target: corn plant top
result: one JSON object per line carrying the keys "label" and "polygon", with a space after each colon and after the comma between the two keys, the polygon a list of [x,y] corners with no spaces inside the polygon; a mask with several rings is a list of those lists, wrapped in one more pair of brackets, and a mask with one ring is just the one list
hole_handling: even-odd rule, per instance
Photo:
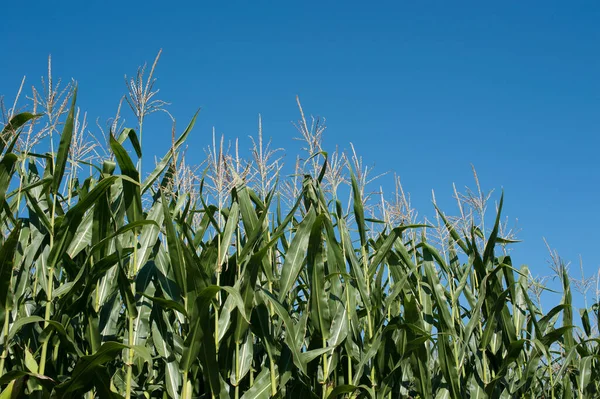
{"label": "corn plant top", "polygon": [[427,238],[428,226],[388,221],[378,223],[365,216],[365,199],[360,180],[350,167],[350,201],[343,204],[332,190],[325,190],[327,171],[337,164],[326,153],[315,154],[316,173],[303,175],[288,208],[282,205],[282,191],[268,184],[253,186],[235,166],[225,168],[228,183],[218,197],[201,194],[194,199],[177,178],[179,150],[194,124],[195,117],[149,174],[141,176],[139,162],[125,149],[129,144],[141,158],[141,139],[133,128],[109,134],[110,158],[90,166],[92,173],[81,182],[71,172],[76,97],[74,93],[56,150],[37,155],[18,145],[23,130],[30,129],[38,115],[29,112],[14,116],[2,131],[0,170],[0,219],[3,234],[0,250],[1,399],[19,397],[58,398],[374,398],[600,398],[599,341],[591,326],[598,317],[598,305],[580,312],[581,319],[574,320],[567,269],[561,268],[562,302],[545,314],[530,293],[531,281],[526,267],[518,267],[500,248],[511,241],[499,235],[502,197],[493,228],[486,235],[476,226],[460,229],[439,210],[439,216],[448,230],[444,250]]}

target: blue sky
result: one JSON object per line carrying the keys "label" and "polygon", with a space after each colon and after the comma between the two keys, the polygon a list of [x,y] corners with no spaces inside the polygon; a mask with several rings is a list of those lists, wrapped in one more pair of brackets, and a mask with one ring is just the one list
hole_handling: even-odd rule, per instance
{"label": "blue sky", "polygon": [[[30,1],[26,12],[16,1],[2,4],[0,92],[11,100],[24,74],[32,85],[44,74],[47,56],[52,53],[55,75],[79,82],[79,105],[93,117],[103,120],[113,115],[119,98],[125,91],[123,74],[134,75],[137,66],[152,59],[161,47],[164,52],[157,71],[160,98],[168,102],[181,130],[198,106],[203,108],[189,144],[193,152],[209,144],[212,126],[231,139],[255,134],[258,114],[263,115],[264,131],[277,147],[286,147],[290,165],[300,145],[291,139],[297,134],[290,122],[298,119],[294,95],[299,94],[306,112],[327,118],[326,148],[348,148],[351,141],[368,164],[374,164],[378,172],[392,170],[399,173],[421,215],[433,215],[430,198],[432,188],[443,208],[453,213],[452,184],[472,186],[471,163],[475,165],[485,189],[505,189],[505,215],[518,220],[522,242],[513,252],[515,264],[528,263],[535,273],[548,274],[543,237],[576,267],[581,254],[588,275],[596,272],[600,266],[597,199],[600,193],[600,23],[600,5],[597,1],[461,2],[375,2],[279,2],[114,2],[110,1],[64,2]],[[156,114],[144,136],[146,154],[162,154],[171,139],[166,117]],[[380,182],[391,190],[391,178]]]}

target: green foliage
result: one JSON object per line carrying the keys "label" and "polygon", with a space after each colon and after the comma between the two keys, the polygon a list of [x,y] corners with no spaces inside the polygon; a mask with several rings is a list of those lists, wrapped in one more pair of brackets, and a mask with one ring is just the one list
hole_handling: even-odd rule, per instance
{"label": "green foliage", "polygon": [[[68,185],[64,174],[72,138],[75,94],[56,153],[40,159],[8,147],[0,160],[0,222],[4,233],[0,248],[0,304],[2,327],[0,372],[1,398],[29,396],[43,398],[268,398],[320,397],[325,398],[594,398],[600,395],[600,347],[590,325],[590,315],[598,317],[598,305],[580,311],[583,328],[575,327],[568,275],[562,269],[563,301],[545,315],[529,296],[529,275],[526,266],[516,270],[510,256],[499,256],[497,247],[511,241],[499,236],[501,205],[493,228],[481,247],[477,228],[461,232],[439,212],[448,229],[449,257],[425,238],[425,225],[399,225],[374,231],[366,218],[358,179],[351,173],[352,214],[344,215],[341,204],[321,187],[325,164],[318,179],[306,174],[300,191],[287,215],[271,204],[282,194],[274,190],[263,198],[239,175],[230,189],[228,206],[197,203],[168,179],[176,168],[177,151],[193,126],[196,116],[144,182],[124,144],[128,137],[139,158],[143,152],[134,130],[126,129],[116,138],[110,135],[110,148],[119,169],[109,160],[80,186]],[[3,130],[16,136],[36,115],[17,114]]]}

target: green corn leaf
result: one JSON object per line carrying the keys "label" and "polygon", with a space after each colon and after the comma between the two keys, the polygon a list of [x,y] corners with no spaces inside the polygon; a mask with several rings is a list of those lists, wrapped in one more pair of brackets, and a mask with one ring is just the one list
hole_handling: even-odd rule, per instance
{"label": "green corn leaf", "polygon": [[69,149],[71,144],[73,133],[74,123],[75,107],[77,95],[77,88],[73,89],[71,105],[64,125],[54,165],[52,191],[55,195],[59,193],[59,188],[63,178],[69,154]]}
{"label": "green corn leaf", "polygon": [[[12,133],[18,133],[20,128],[28,122],[43,115],[41,114],[32,114],[27,112],[23,112],[13,116],[7,124],[5,125],[0,134],[1,139],[0,140],[0,155],[4,151],[6,143],[4,140],[6,138]],[[13,141],[18,137],[18,134],[14,134]]]}
{"label": "green corn leaf", "polygon": [[134,129],[128,128],[124,128],[116,141],[122,145],[128,137],[129,138],[138,158],[142,158],[142,152],[141,145],[139,141],[138,137]]}
{"label": "green corn leaf", "polygon": [[169,256],[175,279],[177,286],[181,288],[186,287],[185,280],[186,282],[186,267],[180,242],[177,236],[169,208],[164,195],[161,190],[160,195],[162,204],[167,241],[169,252]]}
{"label": "green corn leaf", "polygon": [[272,305],[275,312],[281,319],[286,327],[285,336],[284,340],[292,353],[294,363],[302,373],[306,374],[306,364],[301,356],[300,349],[297,345],[294,338],[296,334],[296,329],[294,324],[288,313],[279,301],[270,293],[268,291],[262,290],[263,297],[265,301]]}
{"label": "green corn leaf", "polygon": [[5,399],[14,399],[22,397],[22,391],[25,387],[26,378],[32,378],[46,388],[49,392],[56,383],[52,378],[35,373],[28,372],[20,370],[10,370],[0,377],[0,386],[9,383],[9,386],[4,389],[0,394],[0,398]]}
{"label": "green corn leaf", "polygon": [[21,229],[21,223],[18,223],[12,230],[10,234],[0,248],[0,309],[6,312],[6,302],[9,295],[10,281],[11,283],[15,255],[17,246],[19,242],[19,236]]}
{"label": "green corn leaf", "polygon": [[184,142],[189,134],[194,125],[196,121],[197,116],[200,110],[198,110],[195,114],[190,122],[180,137],[176,140],[171,149],[169,150],[144,181],[141,187],[141,194],[144,194],[154,183],[169,165],[172,157],[174,156],[174,151],[177,151]]}
{"label": "green corn leaf", "polygon": [[4,156],[0,162],[0,204],[4,205],[6,198],[6,193],[9,187],[10,181],[14,170],[14,166],[17,160],[17,155],[10,153]]}
{"label": "green corn leaf", "polygon": [[165,379],[164,383],[168,393],[171,397],[175,398],[179,397],[179,387],[181,384],[181,375],[178,368],[174,347],[174,334],[173,327],[164,321],[168,317],[166,313],[155,308],[155,317],[153,317],[152,330],[152,338],[158,354],[162,357],[165,364]]}
{"label": "green corn leaf", "polygon": [[142,206],[139,182],[139,174],[133,162],[123,147],[111,134],[110,137],[110,145],[121,170],[121,173],[130,178],[127,180],[122,180],[124,198],[127,215],[129,222],[134,222],[142,219]]}
{"label": "green corn leaf", "polygon": [[310,301],[311,305],[310,312],[310,319],[313,325],[323,338],[325,342],[330,336],[331,317],[329,307],[329,299],[328,294],[325,289],[325,264],[322,232],[324,215],[319,215],[316,219],[312,227],[310,235],[307,256],[308,273],[310,274],[310,288],[311,292]]}
{"label": "green corn leaf", "polygon": [[85,198],[80,201],[67,212],[59,225],[55,245],[51,250],[48,261],[50,266],[55,266],[72,240],[85,214],[94,204],[98,198],[106,192],[117,179],[117,177],[111,176],[100,181],[90,192]]}
{"label": "green corn leaf", "polygon": [[211,301],[219,290],[218,286],[211,286],[205,288],[197,294],[193,319],[194,321],[190,333],[185,342],[185,346],[180,365],[180,372],[187,373],[190,369],[193,362],[198,358],[203,369],[203,374],[211,390],[215,394],[221,392],[221,379],[218,371],[219,369],[217,364],[215,343],[210,325],[208,314],[209,306]]}
{"label": "green corn leaf", "polygon": [[484,264],[493,260],[495,246],[498,235],[500,225],[500,221],[503,204],[503,200],[504,194],[502,193],[498,206],[496,218],[493,229],[488,238],[484,252],[483,259]]}
{"label": "green corn leaf", "polygon": [[271,397],[271,380],[268,368],[263,368],[262,370],[256,378],[252,387],[245,392],[241,399],[266,399]]}
{"label": "green corn leaf", "polygon": [[238,224],[239,210],[238,204],[234,202],[229,210],[229,214],[222,237],[220,244],[218,260],[219,265],[221,265],[225,262],[228,251],[230,247],[231,240],[236,229]]}
{"label": "green corn leaf", "polygon": [[316,216],[315,210],[311,207],[302,222],[300,223],[292,240],[284,261],[279,282],[280,286],[279,299],[281,301],[287,296],[300,271],[303,266],[309,242],[310,233],[312,229]]}
{"label": "green corn leaf", "polygon": [[366,238],[366,228],[364,212],[363,204],[360,189],[354,173],[350,167],[350,172],[352,188],[353,198],[354,213],[361,243],[361,247],[365,247],[367,241]]}
{"label": "green corn leaf", "polygon": [[71,373],[71,377],[66,381],[58,385],[55,389],[57,393],[61,394],[63,398],[71,398],[82,393],[87,392],[90,388],[95,375],[101,366],[111,361],[124,349],[128,348],[128,346],[115,342],[107,342],[102,345],[98,351],[91,355],[86,356],[82,356],[75,366]]}

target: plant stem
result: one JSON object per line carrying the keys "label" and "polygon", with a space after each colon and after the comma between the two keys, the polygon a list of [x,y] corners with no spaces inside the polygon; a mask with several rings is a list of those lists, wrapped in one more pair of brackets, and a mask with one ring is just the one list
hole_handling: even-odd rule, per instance
{"label": "plant stem", "polygon": [[[51,314],[52,299],[53,287],[54,265],[51,265],[48,271],[47,284],[47,299],[45,313],[44,329],[48,327]],[[54,243],[55,218],[56,210],[57,193],[54,193],[52,203],[50,227],[50,247],[52,250]],[[39,374],[44,375],[45,370],[47,350],[49,339],[47,339],[43,342],[42,347],[39,370]],[[54,164],[54,159],[52,156],[51,162]]]}
{"label": "plant stem", "polygon": [[128,342],[130,347],[128,350],[128,360],[126,366],[127,366],[126,387],[126,392],[125,399],[131,399],[131,392],[132,372],[134,352],[133,348],[134,330],[134,318],[130,316],[129,319],[129,323]]}
{"label": "plant stem", "polygon": [[239,341],[236,341],[235,352],[235,399],[239,399],[239,382],[240,384],[239,378],[240,380],[239,371],[239,347],[240,345]]}
{"label": "plant stem", "polygon": [[[218,326],[219,318],[219,310],[220,296],[218,292],[217,295],[217,301],[218,303],[214,306],[215,314],[214,326],[215,330],[214,338],[215,342],[215,348],[217,357],[218,359],[219,347],[219,324]],[[216,284],[218,286],[220,286],[220,272],[217,271]]]}
{"label": "plant stem", "polygon": [[[128,331],[128,343],[130,347],[128,350],[127,371],[126,380],[126,393],[125,398],[130,399],[131,395],[132,375],[133,369],[134,352],[133,345],[135,345],[134,331],[135,317],[129,314],[128,323],[129,324]],[[138,256],[137,233],[134,229],[133,238],[134,243],[133,258],[133,262],[130,264],[129,273],[131,291],[135,297],[135,277],[137,273],[137,260]]]}
{"label": "plant stem", "polygon": [[182,394],[181,399],[191,399],[192,391],[191,383],[189,380],[188,376],[188,372],[185,372],[183,376]]}
{"label": "plant stem", "polygon": [[5,317],[2,334],[3,340],[2,339],[3,349],[2,354],[0,360],[0,376],[4,375],[4,370],[5,360],[8,355],[8,343],[9,323],[10,315],[11,311],[8,298],[7,298],[6,302],[5,311]]}
{"label": "plant stem", "polygon": [[[326,399],[327,391],[327,385],[329,366],[328,362],[327,355],[325,352],[322,356],[323,367],[323,371],[322,392],[322,399]],[[323,339],[322,342],[322,347],[325,348],[327,347],[327,343],[325,339]]]}
{"label": "plant stem", "polygon": [[271,388],[271,397],[273,397],[277,394],[276,377],[275,364],[273,358],[269,355],[270,367]]}
{"label": "plant stem", "polygon": [[[367,251],[365,246],[361,246],[364,271],[364,275],[366,283],[367,296],[370,297],[371,293],[370,284],[368,277],[368,270]],[[373,338],[373,330],[371,313],[371,309],[368,307],[366,307],[367,318],[368,330],[368,334],[369,342],[371,342]],[[371,386],[376,388],[377,384],[375,372],[374,361],[371,361]]]}
{"label": "plant stem", "polygon": [[[346,304],[348,323],[349,330],[351,331],[352,319],[351,313],[350,290],[349,288],[350,284],[346,277],[344,278],[346,285],[345,291],[346,297]],[[347,384],[352,386],[353,382],[353,378],[352,359],[351,353],[347,348],[347,377],[348,379]],[[346,255],[345,248],[344,230],[338,227],[339,234],[342,247],[342,253],[345,261],[345,258]],[[346,270],[346,262],[344,261],[344,270]]]}
{"label": "plant stem", "polygon": [[[53,281],[54,267],[50,267],[48,274],[47,291],[47,300],[45,312],[44,330],[49,324],[49,320],[51,315],[51,302],[53,286]],[[49,339],[47,339],[42,343],[42,348],[40,361],[39,374],[44,375],[46,358]]]}

